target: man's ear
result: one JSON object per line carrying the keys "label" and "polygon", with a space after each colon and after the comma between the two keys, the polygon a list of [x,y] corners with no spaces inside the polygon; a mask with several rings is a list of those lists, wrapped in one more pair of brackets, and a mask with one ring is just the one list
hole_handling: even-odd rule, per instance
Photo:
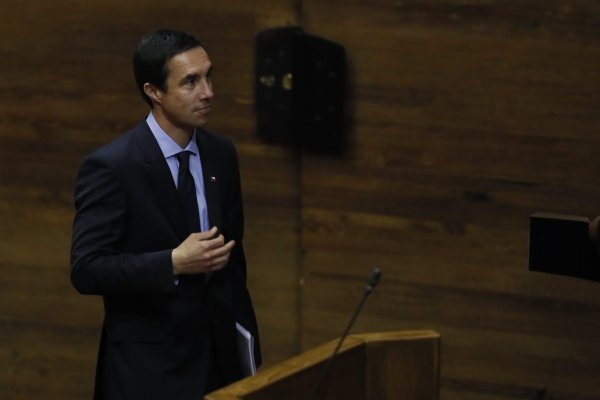
{"label": "man's ear", "polygon": [[154,85],[150,83],[145,83],[143,87],[145,94],[150,98],[153,103],[160,105],[161,103],[161,98],[162,92],[159,88]]}

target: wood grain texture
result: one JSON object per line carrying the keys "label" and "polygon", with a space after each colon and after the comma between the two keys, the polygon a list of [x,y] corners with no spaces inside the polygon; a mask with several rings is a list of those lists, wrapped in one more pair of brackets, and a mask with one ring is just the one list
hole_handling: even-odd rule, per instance
{"label": "wood grain texture", "polygon": [[544,210],[591,216],[598,213],[600,168],[595,156],[599,147],[600,107],[600,6],[592,1],[537,1],[511,2],[475,1],[304,1],[303,18],[306,28],[346,46],[352,73],[352,126],[350,151],[338,159],[303,155],[302,184],[302,244],[303,248],[302,345],[306,349],[339,334],[347,322],[373,266],[383,269],[383,279],[358,321],[354,331],[363,332],[375,329],[434,328],[442,335],[442,399],[529,399],[542,384],[546,385],[549,399],[596,398],[600,381],[600,287],[595,283],[527,271],[528,218],[532,212]]}
{"label": "wood grain texture", "polygon": [[[206,400],[230,400],[241,399],[254,400],[287,399],[291,400],[312,399],[379,399],[383,400],[410,399],[435,400],[439,399],[439,334],[430,330],[415,331],[375,332],[364,334],[348,335],[340,345],[338,338],[268,368],[261,370],[256,374],[205,396]],[[339,350],[334,363],[329,362],[331,355],[335,350]]]}
{"label": "wood grain texture", "polygon": [[[548,400],[590,400],[598,396],[600,361],[600,289],[595,283],[527,271],[528,217],[534,210],[590,216],[600,212],[600,167],[596,156],[600,142],[600,3],[586,0],[526,0],[515,2],[492,0],[360,0],[246,1],[96,2],[22,0],[4,7],[0,45],[0,238],[0,364],[0,399],[89,399],[102,312],[100,298],[80,296],[69,286],[68,271],[74,173],[83,155],[134,125],[147,111],[134,86],[129,59],[140,36],[163,25],[189,31],[204,39],[215,65],[215,99],[209,129],[233,137],[238,146],[244,191],[249,282],[261,326],[267,366],[339,336],[359,299],[368,274],[375,265],[384,269],[383,283],[369,299],[354,332],[432,328],[442,335],[442,399],[527,399],[541,385],[548,387]],[[338,42],[347,49],[349,68],[350,149],[339,157],[318,156],[260,143],[254,132],[252,75],[254,37],[260,29],[301,23],[306,31]]]}

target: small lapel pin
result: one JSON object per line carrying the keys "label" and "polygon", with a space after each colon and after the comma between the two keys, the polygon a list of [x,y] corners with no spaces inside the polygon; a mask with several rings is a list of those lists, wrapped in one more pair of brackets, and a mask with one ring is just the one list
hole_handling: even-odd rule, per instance
{"label": "small lapel pin", "polygon": [[216,177],[215,176],[211,176],[210,178],[210,182],[213,183],[217,181]]}

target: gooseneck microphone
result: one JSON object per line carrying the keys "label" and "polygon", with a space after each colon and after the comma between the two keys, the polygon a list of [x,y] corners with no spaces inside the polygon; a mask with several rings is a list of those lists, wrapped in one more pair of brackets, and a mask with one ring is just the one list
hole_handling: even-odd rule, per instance
{"label": "gooseneck microphone", "polygon": [[318,379],[315,384],[307,400],[311,400],[315,398],[317,391],[323,380],[331,368],[342,345],[344,340],[347,336],[363,306],[367,298],[377,285],[381,279],[382,273],[379,268],[375,268],[371,274],[364,290],[363,295],[350,320],[344,332],[340,338],[334,351],[322,369]]}

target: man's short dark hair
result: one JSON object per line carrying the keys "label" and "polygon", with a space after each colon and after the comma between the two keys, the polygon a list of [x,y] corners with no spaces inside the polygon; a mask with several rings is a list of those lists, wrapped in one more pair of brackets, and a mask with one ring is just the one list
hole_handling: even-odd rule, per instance
{"label": "man's short dark hair", "polygon": [[142,38],[134,53],[133,60],[133,67],[136,84],[144,100],[153,108],[153,104],[150,98],[144,93],[144,84],[149,83],[154,85],[164,91],[168,90],[165,83],[169,73],[168,68],[168,63],[172,58],[178,54],[197,47],[205,48],[202,43],[192,35],[180,31],[165,29],[161,29]]}

